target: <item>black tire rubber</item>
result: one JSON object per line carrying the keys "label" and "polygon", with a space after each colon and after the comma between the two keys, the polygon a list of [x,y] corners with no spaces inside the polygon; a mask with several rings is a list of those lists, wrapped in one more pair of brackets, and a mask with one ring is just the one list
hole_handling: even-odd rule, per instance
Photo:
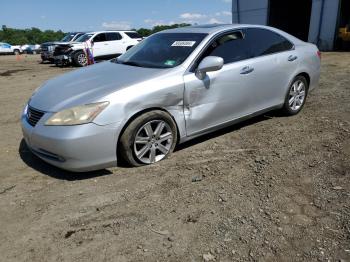
{"label": "black tire rubber", "polygon": [[17,49],[16,49],[12,52],[14,52],[14,55],[19,55],[20,53],[21,52]]}
{"label": "black tire rubber", "polygon": [[73,57],[73,61],[75,66],[82,67],[87,66],[87,62],[85,65],[80,64],[78,61],[78,57],[80,54],[84,54],[86,57],[86,54],[82,51],[78,51],[74,53]]}
{"label": "black tire rubber", "polygon": [[167,155],[162,159],[166,159],[173,151],[177,143],[177,128],[175,123],[171,116],[167,113],[163,111],[159,110],[155,110],[153,111],[147,112],[141,115],[136,118],[127,126],[119,140],[117,155],[118,153],[118,158],[122,158],[129,165],[135,167],[146,165],[146,164],[139,162],[134,154],[133,145],[136,134],[139,129],[146,123],[152,120],[162,120],[166,122],[170,127],[172,131],[173,135],[173,142],[171,147]]}
{"label": "black tire rubber", "polygon": [[[298,114],[301,111],[305,104],[307,99],[309,86],[307,81],[305,77],[301,75],[299,75],[295,77],[290,86],[286,95],[284,104],[282,110],[285,115],[290,116]],[[303,82],[305,86],[305,98],[303,103],[299,109],[297,110],[292,110],[289,104],[289,94],[292,87],[295,82],[299,80]]]}

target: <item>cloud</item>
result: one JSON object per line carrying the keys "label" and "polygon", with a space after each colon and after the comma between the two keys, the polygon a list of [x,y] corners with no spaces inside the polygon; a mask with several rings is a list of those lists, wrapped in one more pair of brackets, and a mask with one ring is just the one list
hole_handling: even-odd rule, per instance
{"label": "cloud", "polygon": [[231,12],[227,11],[223,11],[219,12],[216,12],[215,15],[218,16],[230,16],[233,14]]}
{"label": "cloud", "polygon": [[41,15],[40,18],[42,19],[46,19],[46,16],[45,15]]}
{"label": "cloud", "polygon": [[171,25],[177,23],[182,23],[195,24],[220,23],[218,24],[227,23],[231,23],[230,18],[232,14],[228,11],[219,11],[221,12],[202,14],[203,13],[190,12],[186,12],[179,15],[179,18],[174,21],[163,20],[161,19],[156,19],[148,18],[144,20],[144,23],[151,27],[153,27],[159,25]]}
{"label": "cloud", "polygon": [[130,30],[131,28],[131,23],[127,21],[113,21],[109,22],[104,22],[102,23],[102,27],[105,29],[115,30],[119,29],[120,30]]}
{"label": "cloud", "polygon": [[176,23],[175,21],[171,21],[157,20],[149,19],[145,19],[144,22],[149,25],[153,27],[155,26],[162,25],[171,25]]}
{"label": "cloud", "polygon": [[193,20],[202,19],[206,17],[206,15],[197,13],[184,13],[180,15],[180,18],[184,19],[188,20],[186,19]]}
{"label": "cloud", "polygon": [[223,23],[223,22],[215,18],[211,18],[209,21],[210,24],[219,24]]}

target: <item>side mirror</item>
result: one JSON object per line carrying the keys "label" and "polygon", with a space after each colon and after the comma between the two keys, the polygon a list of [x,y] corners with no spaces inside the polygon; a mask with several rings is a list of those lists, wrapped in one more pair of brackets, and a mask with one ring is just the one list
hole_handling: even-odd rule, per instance
{"label": "side mirror", "polygon": [[207,56],[201,61],[196,70],[196,76],[200,79],[204,79],[206,75],[207,72],[216,71],[220,70],[223,66],[224,62],[223,58],[215,56]]}

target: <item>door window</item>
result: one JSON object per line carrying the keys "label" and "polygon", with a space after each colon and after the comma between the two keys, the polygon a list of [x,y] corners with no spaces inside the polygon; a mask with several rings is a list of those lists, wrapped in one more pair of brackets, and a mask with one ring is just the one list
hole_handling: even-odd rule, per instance
{"label": "door window", "polygon": [[118,33],[112,32],[110,33],[106,33],[106,37],[107,41],[111,41],[120,40],[122,39],[122,36]]}
{"label": "door window", "polygon": [[202,55],[200,61],[204,58],[208,56],[216,56],[224,58],[224,64],[226,64],[239,61],[250,58],[250,51],[247,45],[243,36],[242,32],[238,31],[236,32],[232,32],[219,37],[214,41],[210,45]]}
{"label": "door window", "polygon": [[256,57],[276,53],[290,50],[294,47],[292,43],[282,36],[276,33],[266,29],[256,28],[249,28],[245,30],[245,39],[252,53],[252,57]]}
{"label": "door window", "polygon": [[125,32],[125,34],[131,38],[136,39],[141,38],[143,37],[136,32]]}
{"label": "door window", "polygon": [[101,33],[97,35],[96,35],[93,40],[95,43],[98,42],[102,42],[106,41],[106,35],[105,33]]}

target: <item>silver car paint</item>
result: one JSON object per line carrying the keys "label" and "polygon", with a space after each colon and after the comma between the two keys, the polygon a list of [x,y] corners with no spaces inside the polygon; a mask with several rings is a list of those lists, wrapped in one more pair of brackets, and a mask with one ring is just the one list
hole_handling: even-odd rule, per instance
{"label": "silver car paint", "polygon": [[[178,127],[180,143],[202,134],[271,108],[280,107],[283,103],[288,87],[295,76],[301,73],[307,73],[310,77],[310,90],[317,86],[320,72],[320,62],[316,54],[317,48],[277,29],[262,26],[240,25],[225,25],[212,28],[184,28],[169,30],[164,32],[190,32],[209,33],[183,64],[171,69],[156,69],[135,67],[108,62],[101,63],[68,73],[48,81],[30,98],[29,106],[47,112],[34,128],[26,122],[25,116],[22,117],[22,128],[26,142],[33,152],[46,161],[56,166],[73,171],[85,171],[114,166],[117,160],[116,147],[120,134],[129,121],[135,116],[146,110],[159,109],[167,111],[174,119]],[[200,81],[190,69],[193,62],[210,40],[219,34],[246,27],[260,27],[275,31],[287,38],[296,46],[294,50],[224,65],[221,70],[207,73],[207,77]],[[74,106],[101,101],[110,101],[110,105],[90,124],[75,126],[44,126],[45,121],[55,112]],[[47,158],[47,152],[63,157],[65,161],[61,162]],[[241,74],[242,69],[248,67],[255,69],[250,74]],[[299,58],[292,62],[287,61],[291,54]]]}

